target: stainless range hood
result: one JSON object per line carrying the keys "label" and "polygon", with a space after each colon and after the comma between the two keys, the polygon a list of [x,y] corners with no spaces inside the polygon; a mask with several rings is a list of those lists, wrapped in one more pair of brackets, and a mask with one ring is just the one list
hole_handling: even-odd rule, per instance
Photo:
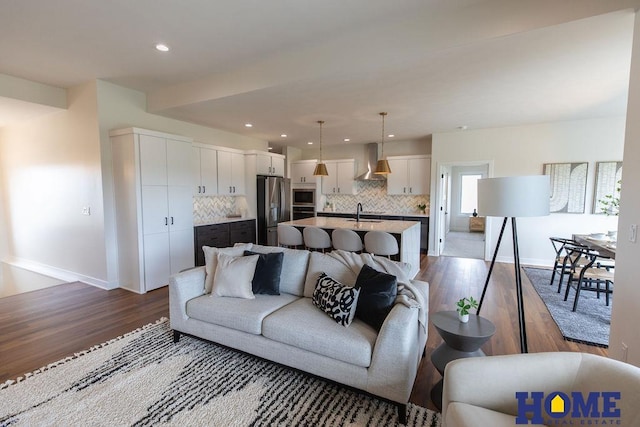
{"label": "stainless range hood", "polygon": [[386,176],[373,173],[376,167],[378,159],[378,143],[368,143],[367,146],[367,172],[355,178],[358,181],[386,181]]}

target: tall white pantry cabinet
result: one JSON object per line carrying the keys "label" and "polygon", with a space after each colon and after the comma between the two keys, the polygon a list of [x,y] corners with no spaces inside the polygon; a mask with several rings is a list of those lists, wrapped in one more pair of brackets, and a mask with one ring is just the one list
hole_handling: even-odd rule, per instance
{"label": "tall white pantry cabinet", "polygon": [[192,142],[189,138],[136,128],[110,131],[112,149],[118,249],[119,276],[120,286],[139,293],[143,293],[166,285],[170,275],[194,266],[193,208],[192,189],[194,180]]}

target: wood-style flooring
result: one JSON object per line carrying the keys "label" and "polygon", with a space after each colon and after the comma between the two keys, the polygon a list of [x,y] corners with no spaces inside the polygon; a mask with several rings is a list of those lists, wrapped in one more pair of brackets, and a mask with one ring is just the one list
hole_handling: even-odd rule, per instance
{"label": "wood-style flooring", "polygon": [[[104,342],[168,315],[168,291],[166,287],[141,295],[122,290],[105,291],[80,283],[71,283],[0,299],[0,383],[17,377],[97,344]],[[454,309],[456,301],[464,296],[480,296],[489,264],[481,260],[447,257],[423,257],[417,278],[430,283],[430,312]],[[481,314],[496,325],[497,332],[482,348],[487,355],[519,353],[519,340],[513,265],[497,263],[495,267]],[[606,349],[564,341],[549,313],[526,277],[523,273],[523,284],[529,352],[558,351],[581,351],[607,356]],[[429,395],[431,387],[442,378],[430,362],[429,355],[443,341],[430,324],[426,357],[422,360],[410,401],[435,410]]]}

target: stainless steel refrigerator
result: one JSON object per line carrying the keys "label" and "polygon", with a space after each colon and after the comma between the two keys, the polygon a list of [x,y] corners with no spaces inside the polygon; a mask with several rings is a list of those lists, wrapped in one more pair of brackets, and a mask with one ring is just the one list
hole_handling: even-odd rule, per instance
{"label": "stainless steel refrigerator", "polygon": [[264,245],[277,246],[278,242],[277,233],[277,225],[278,223],[290,220],[290,179],[286,178],[269,176],[257,176],[257,227],[258,229],[257,240],[259,244]]}

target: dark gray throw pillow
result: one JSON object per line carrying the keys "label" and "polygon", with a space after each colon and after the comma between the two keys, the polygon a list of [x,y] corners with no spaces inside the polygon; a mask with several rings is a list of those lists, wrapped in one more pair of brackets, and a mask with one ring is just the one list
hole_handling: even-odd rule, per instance
{"label": "dark gray throw pillow", "polygon": [[386,317],[393,307],[397,294],[397,280],[396,276],[381,272],[365,264],[362,268],[357,278],[355,287],[360,289],[360,294],[357,305],[355,316],[379,331]]}
{"label": "dark gray throw pillow", "polygon": [[244,253],[245,256],[254,255],[259,255],[259,256],[252,282],[252,290],[254,294],[280,295],[279,288],[284,254],[281,252],[277,252],[264,254],[245,250]]}

